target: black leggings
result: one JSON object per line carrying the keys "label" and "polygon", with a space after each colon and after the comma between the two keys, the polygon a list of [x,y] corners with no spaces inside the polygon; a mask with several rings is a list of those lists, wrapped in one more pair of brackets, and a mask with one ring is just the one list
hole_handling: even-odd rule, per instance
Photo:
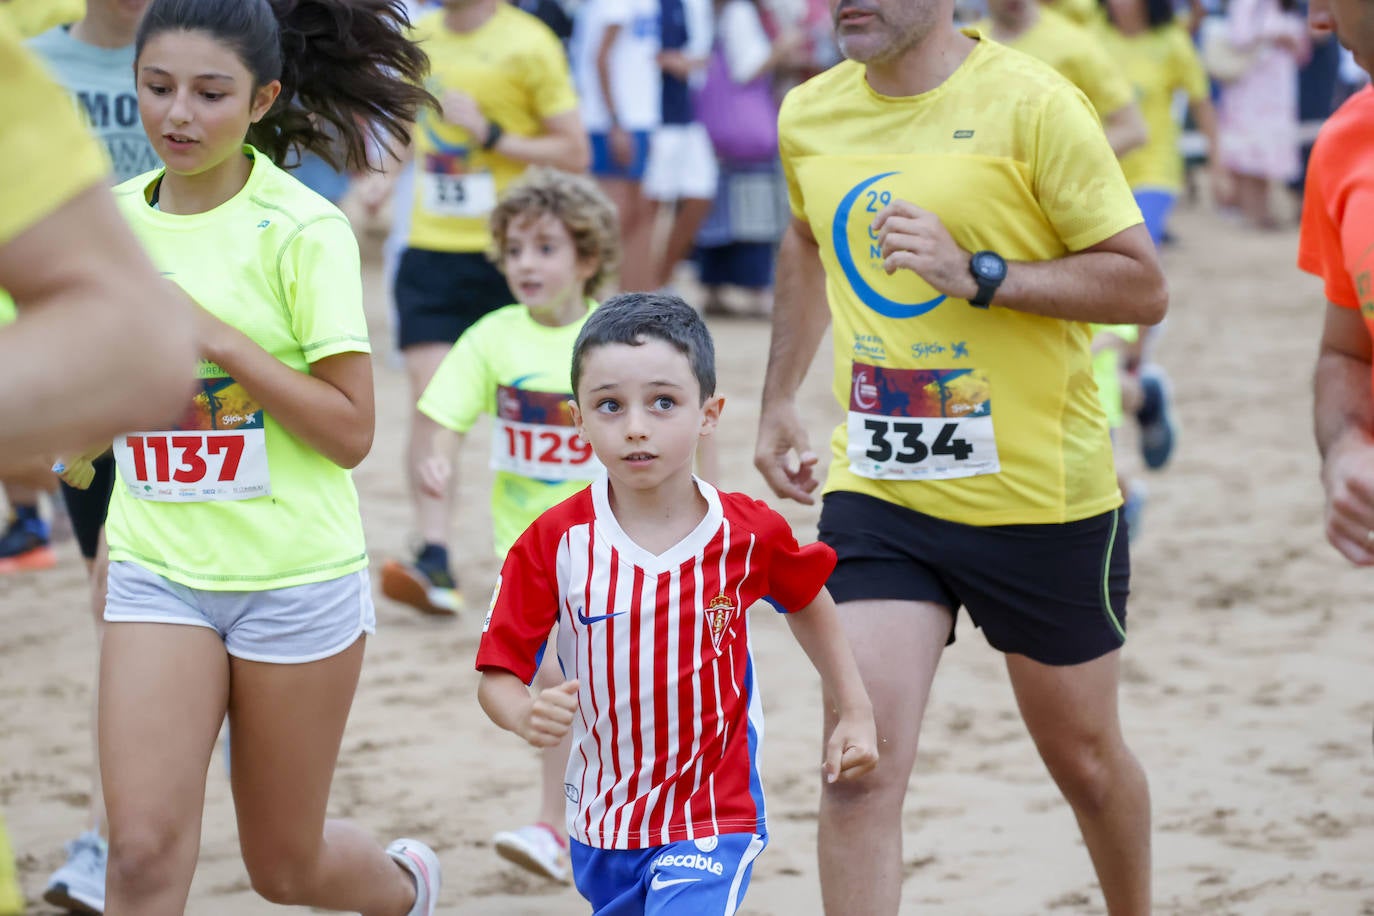
{"label": "black leggings", "polygon": [[84,490],[76,489],[63,482],[61,486],[65,505],[82,555],[88,560],[94,560],[97,553],[100,534],[105,524],[115,480],[115,463],[112,455],[107,454],[94,461],[95,476],[90,487]]}

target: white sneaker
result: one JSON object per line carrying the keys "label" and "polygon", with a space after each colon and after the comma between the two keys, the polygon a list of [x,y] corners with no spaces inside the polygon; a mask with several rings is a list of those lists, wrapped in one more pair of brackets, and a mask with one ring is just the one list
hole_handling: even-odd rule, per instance
{"label": "white sneaker", "polygon": [[496,834],[493,839],[496,852],[503,858],[527,870],[556,881],[563,882],[567,880],[569,872],[565,847],[557,833],[547,824],[539,823]]}
{"label": "white sneaker", "polygon": [[107,852],[107,842],[94,831],[87,831],[66,845],[68,860],[51,875],[42,898],[48,903],[68,911],[87,914],[100,914],[104,913]]}
{"label": "white sneaker", "polygon": [[407,916],[434,916],[441,887],[441,869],[439,859],[429,846],[417,840],[401,838],[392,842],[386,849],[387,854],[411,874],[416,884],[416,901]]}

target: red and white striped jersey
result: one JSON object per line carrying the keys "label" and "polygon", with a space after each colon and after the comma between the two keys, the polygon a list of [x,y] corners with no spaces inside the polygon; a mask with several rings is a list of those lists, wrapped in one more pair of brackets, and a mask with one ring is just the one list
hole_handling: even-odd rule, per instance
{"label": "red and white striped jersey", "polygon": [[606,476],[536,519],[507,554],[478,650],[477,667],[509,670],[527,683],[533,679],[540,650],[557,623],[557,653],[566,677],[580,679],[579,706],[565,781],[570,837],[597,848],[635,849],[726,833],[765,833],[765,812],[756,761],[764,726],[749,647],[746,611],[764,596],[787,612],[802,609],[817,596],[835,564],[834,551],[820,543],[800,548],[786,521],[766,504],[697,482],[709,510],[689,536],[659,556],[645,551],[624,533],[610,509]]}

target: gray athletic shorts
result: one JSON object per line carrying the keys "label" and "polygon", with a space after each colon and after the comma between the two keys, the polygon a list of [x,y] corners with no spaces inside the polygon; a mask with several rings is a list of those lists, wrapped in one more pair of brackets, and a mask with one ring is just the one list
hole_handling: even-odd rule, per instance
{"label": "gray athletic shorts", "polygon": [[351,646],[362,634],[375,634],[376,618],[369,576],[366,568],[329,581],[263,591],[215,591],[196,589],[173,582],[135,563],[124,561],[110,563],[104,620],[113,623],[133,622],[193,625],[212,629],[219,634],[229,655],[243,660],[282,664],[306,663],[334,656]]}

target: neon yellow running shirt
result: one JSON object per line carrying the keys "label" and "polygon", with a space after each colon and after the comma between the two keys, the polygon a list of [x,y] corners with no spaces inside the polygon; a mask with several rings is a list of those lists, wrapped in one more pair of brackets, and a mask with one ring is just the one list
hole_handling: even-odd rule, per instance
{"label": "neon yellow running shirt", "polygon": [[[537,516],[580,490],[603,470],[588,445],[577,434],[567,405],[571,399],[569,374],[574,344],[587,316],[567,326],[551,327],[535,322],[524,305],[514,304],[489,313],[465,332],[446,356],[418,403],[419,410],[450,430],[465,434],[483,413],[493,417],[491,466],[495,472],[491,501],[494,547],[501,558]],[[587,315],[597,306],[590,300]]]}
{"label": "neon yellow running shirt", "polygon": [[[111,559],[132,561],[182,585],[209,590],[266,590],[333,579],[367,566],[357,495],[348,472],[281,427],[245,388],[210,361],[201,361],[183,413],[160,429],[131,432],[114,440],[118,474],[106,529]],[[233,198],[208,213],[171,215],[149,206],[149,195],[162,172],[147,173],[115,188],[116,199],[156,265],[207,311],[241,331],[290,368],[307,373],[311,364],[337,354],[370,351],[363,309],[358,247],[348,221],[339,210],[249,147],[244,149],[255,161],[247,184]]]}

